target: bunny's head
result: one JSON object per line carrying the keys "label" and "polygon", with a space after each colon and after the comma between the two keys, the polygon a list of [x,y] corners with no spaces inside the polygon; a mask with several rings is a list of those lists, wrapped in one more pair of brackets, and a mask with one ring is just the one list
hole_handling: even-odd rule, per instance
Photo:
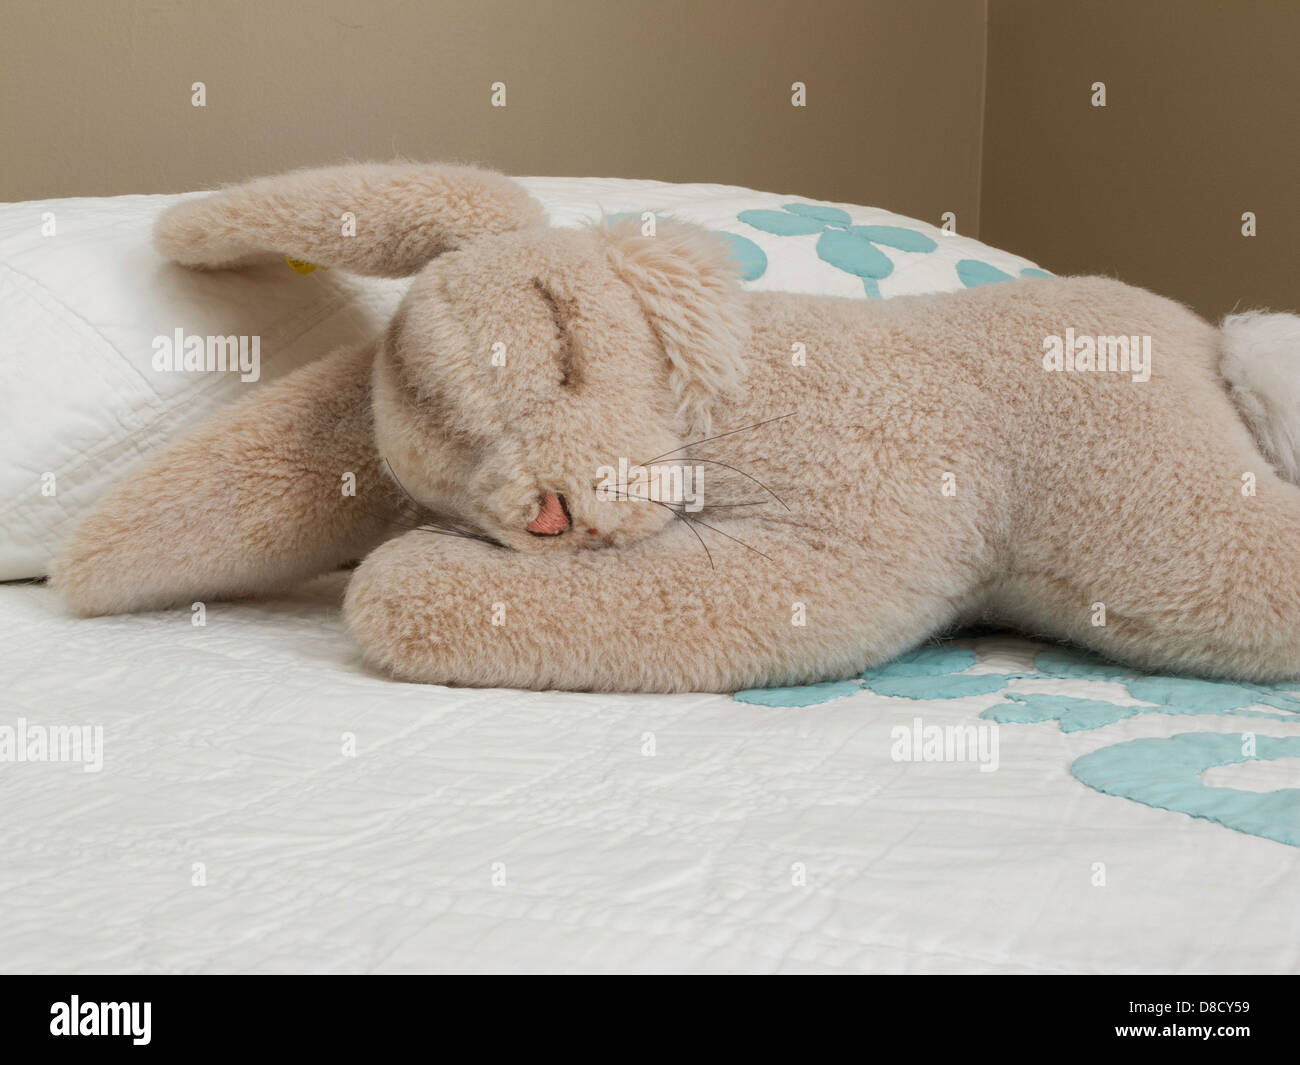
{"label": "bunny's head", "polygon": [[[671,507],[624,499],[601,472],[667,458],[709,432],[712,410],[740,381],[747,330],[734,262],[725,244],[696,226],[661,220],[653,237],[644,235],[639,217],[597,224],[585,229],[549,229],[542,209],[520,186],[495,173],[460,167],[389,164],[301,171],[240,186],[175,206],[161,220],[156,240],[169,258],[197,268],[229,267],[283,255],[376,276],[415,276],[399,310],[375,349],[370,396],[376,448],[389,475],[426,510],[519,551],[558,551],[622,544],[649,535],[673,518]],[[338,220],[348,212],[355,218],[355,233],[344,236]]]}

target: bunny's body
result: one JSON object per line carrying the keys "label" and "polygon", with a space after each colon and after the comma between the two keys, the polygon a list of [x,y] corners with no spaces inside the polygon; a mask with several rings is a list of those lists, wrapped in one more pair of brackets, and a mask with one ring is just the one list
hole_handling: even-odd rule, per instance
{"label": "bunny's body", "polygon": [[[835,679],[878,663],[959,622],[984,619],[1075,642],[1140,666],[1265,681],[1300,677],[1300,490],[1272,469],[1293,470],[1287,425],[1252,424],[1273,451],[1262,455],[1224,385],[1224,335],[1172,301],[1105,279],[1038,280],[880,302],[739,291],[723,250],[689,227],[667,227],[650,239],[624,226],[564,233],[547,230],[521,190],[495,175],[444,168],[381,167],[302,172],[177,207],[159,226],[162,247],[188,265],[235,266],[266,250],[383,274],[419,273],[392,328],[367,349],[334,353],[234,407],[121,486],[86,521],[56,566],[55,582],[83,614],[160,607],[207,597],[255,594],[359,557],[343,609],[369,660],[404,679],[467,685],[642,691],[719,690]],[[1150,338],[1151,373],[1045,370],[1044,349],[1068,330],[1075,336]],[[701,509],[603,490],[600,471],[620,464],[702,469]],[[329,225],[345,209],[375,237],[340,246]],[[356,497],[339,492],[342,474],[355,473]]]}

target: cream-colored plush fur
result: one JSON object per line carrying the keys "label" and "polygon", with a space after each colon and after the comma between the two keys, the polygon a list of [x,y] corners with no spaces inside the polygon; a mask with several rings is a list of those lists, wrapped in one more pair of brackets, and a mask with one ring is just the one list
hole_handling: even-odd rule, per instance
{"label": "cream-colored plush fur", "polygon": [[[1038,279],[880,302],[740,291],[723,245],[692,227],[663,223],[654,238],[625,223],[567,232],[546,228],[540,208],[504,177],[476,170],[403,164],[333,168],[266,179],[175,207],[159,222],[159,246],[194,267],[234,266],[273,253],[373,273],[417,275],[392,327],[367,350],[336,353],[233,406],[116,489],[81,526],[56,563],[53,579],[73,609],[85,614],[174,606],[209,597],[255,594],[364,555],[346,593],[345,618],[369,661],[404,679],[463,685],[646,691],[720,690],[841,678],[959,623],[982,619],[1077,643],[1141,667],[1261,681],[1300,678],[1300,488],[1280,477],[1254,441],[1295,440],[1296,426],[1242,422],[1220,370],[1225,336],[1176,303],[1108,279]],[[1126,372],[1048,371],[1044,352],[1070,329],[1076,337],[1151,337],[1150,380]],[[620,461],[702,468],[701,510],[684,493],[652,502],[601,475]],[[553,537],[526,531],[549,494],[561,498],[571,526]],[[356,215],[356,236],[337,236],[340,213]],[[1299,350],[1272,372],[1296,380]],[[354,473],[356,496],[339,488]]]}

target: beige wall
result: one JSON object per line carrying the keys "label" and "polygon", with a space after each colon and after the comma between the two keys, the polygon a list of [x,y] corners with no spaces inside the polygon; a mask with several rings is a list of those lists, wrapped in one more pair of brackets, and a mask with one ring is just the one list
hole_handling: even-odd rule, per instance
{"label": "beige wall", "polygon": [[[185,190],[300,165],[390,156],[477,161],[514,173],[653,177],[673,181],[713,181],[885,207],[932,221],[954,210],[960,230],[1032,258],[1058,273],[1106,272],[1182,299],[1210,316],[1240,306],[1300,304],[1300,77],[1299,0],[794,0],[40,0],[5,0],[0,46],[0,200]],[[809,107],[790,107],[790,83],[807,82]],[[489,85],[507,83],[508,108],[489,106]],[[190,85],[206,82],[208,107],[191,107]],[[1258,236],[1241,236],[1242,212],[1256,212]],[[1094,81],[1106,82],[1107,107],[1089,104]]]}
{"label": "beige wall", "polygon": [[[880,204],[937,222],[944,211],[954,211],[967,232],[977,224],[985,0],[410,0],[186,0],[5,0],[0,45],[0,127],[5,131],[0,200],[185,190],[300,165],[391,155],[482,162],[516,174],[627,176],[730,183],[841,201]],[[796,79],[808,85],[808,107],[792,108],[789,88]],[[488,106],[493,81],[507,83],[507,108]],[[207,108],[192,108],[190,85],[199,80],[207,85]]]}
{"label": "beige wall", "polygon": [[[1300,308],[1300,4],[1293,0],[1103,0],[990,0],[981,240],[1027,255],[1059,273],[1106,273],[1180,299],[1213,317],[1238,305]],[[1098,80],[1106,84],[1107,107],[1091,107],[1091,85]],[[1243,237],[1241,215],[1256,212],[1257,237]]]}

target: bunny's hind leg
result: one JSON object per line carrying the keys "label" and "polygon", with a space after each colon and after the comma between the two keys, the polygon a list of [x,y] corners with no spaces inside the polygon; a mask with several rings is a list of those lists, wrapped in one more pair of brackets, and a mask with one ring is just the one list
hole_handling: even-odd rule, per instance
{"label": "bunny's hind leg", "polygon": [[997,591],[998,614],[1025,631],[1067,639],[1141,668],[1254,682],[1279,682],[1300,679],[1300,489],[1276,477],[1259,458],[1242,466],[1241,480],[1227,475],[1215,479],[1214,491],[1171,490],[1160,503],[1112,513],[1107,520],[1090,526],[1113,529],[1117,535],[1081,534],[1059,552],[1056,565],[1020,569]]}

